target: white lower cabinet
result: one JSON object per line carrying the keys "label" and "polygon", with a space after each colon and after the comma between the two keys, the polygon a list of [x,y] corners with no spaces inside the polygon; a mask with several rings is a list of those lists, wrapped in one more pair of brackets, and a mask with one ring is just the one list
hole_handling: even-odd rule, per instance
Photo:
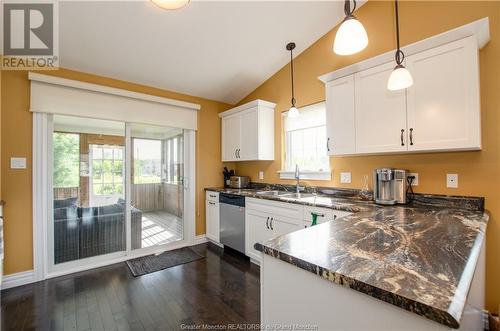
{"label": "white lower cabinet", "polygon": [[266,200],[246,198],[245,235],[246,254],[253,262],[260,263],[262,254],[254,248],[254,243],[264,242],[278,236],[286,234],[303,228],[302,223],[303,206],[281,202],[277,202]]}
{"label": "white lower cabinet", "polygon": [[284,217],[277,216],[273,216],[270,221],[273,233],[273,237],[279,236],[282,235],[293,232],[302,228],[299,225],[300,222],[297,220],[284,218]]}
{"label": "white lower cabinet", "polygon": [[254,210],[248,210],[247,208],[245,218],[246,226],[245,241],[246,247],[245,251],[247,256],[256,261],[260,261],[261,257],[260,258],[261,253],[254,248],[254,243],[262,242],[272,238],[273,236],[273,231],[269,225],[270,217],[264,213],[259,212]]}
{"label": "white lower cabinet", "polygon": [[206,197],[206,238],[216,243],[220,243],[220,215],[218,197],[218,193],[214,192],[207,192]]}
{"label": "white lower cabinet", "polygon": [[262,253],[254,248],[254,244],[265,242],[273,238],[293,232],[310,226],[312,222],[312,213],[316,214],[318,224],[333,220],[351,214],[350,212],[334,210],[333,209],[309,206],[251,198],[246,198],[245,209],[245,254],[255,263],[261,263]]}

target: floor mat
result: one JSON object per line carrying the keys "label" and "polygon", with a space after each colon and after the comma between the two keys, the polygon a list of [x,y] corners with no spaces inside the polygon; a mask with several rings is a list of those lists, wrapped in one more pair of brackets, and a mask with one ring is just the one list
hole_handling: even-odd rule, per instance
{"label": "floor mat", "polygon": [[187,246],[176,250],[169,251],[156,255],[150,255],[126,261],[126,263],[131,272],[135,277],[158,271],[178,265],[184,264],[205,258],[205,257],[197,253]]}

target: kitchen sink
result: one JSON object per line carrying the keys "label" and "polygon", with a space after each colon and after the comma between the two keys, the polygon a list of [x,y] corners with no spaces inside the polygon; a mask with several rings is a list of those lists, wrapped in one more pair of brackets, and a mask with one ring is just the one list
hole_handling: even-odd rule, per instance
{"label": "kitchen sink", "polygon": [[280,196],[285,199],[296,200],[304,199],[314,197],[317,195],[310,193],[286,193]]}
{"label": "kitchen sink", "polygon": [[274,190],[272,191],[260,191],[256,193],[257,195],[266,196],[271,196],[280,197],[285,195],[290,194],[290,192]]}

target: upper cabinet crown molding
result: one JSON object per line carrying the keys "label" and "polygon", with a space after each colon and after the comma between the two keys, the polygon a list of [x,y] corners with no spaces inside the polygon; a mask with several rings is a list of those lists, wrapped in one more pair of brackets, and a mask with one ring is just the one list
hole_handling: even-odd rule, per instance
{"label": "upper cabinet crown molding", "polygon": [[219,114],[220,119],[221,118],[243,111],[247,109],[258,107],[265,107],[274,109],[276,105],[275,103],[274,103],[259,99],[255,100],[239,106],[223,112]]}
{"label": "upper cabinet crown molding", "polygon": [[255,100],[219,114],[222,121],[222,137],[221,141],[222,157],[222,162],[233,161],[274,160],[274,134],[275,104],[262,100]]}
{"label": "upper cabinet crown molding", "polygon": [[[477,48],[481,49],[490,41],[489,17],[486,17],[470,23],[442,33],[422,40],[406,46],[401,47],[406,57],[433,48],[458,40],[468,37],[473,36],[476,41]],[[383,54],[345,67],[318,77],[318,79],[325,83],[361,71],[389,62],[394,61],[394,49]]]}

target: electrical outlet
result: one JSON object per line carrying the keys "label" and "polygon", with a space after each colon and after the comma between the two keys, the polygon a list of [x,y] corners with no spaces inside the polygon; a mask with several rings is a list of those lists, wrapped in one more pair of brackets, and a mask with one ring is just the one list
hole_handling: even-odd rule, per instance
{"label": "electrical outlet", "polygon": [[458,174],[448,174],[446,175],[447,183],[447,188],[458,188]]}
{"label": "electrical outlet", "polygon": [[419,181],[419,177],[418,173],[409,173],[408,176],[413,176],[414,178],[412,182],[412,186],[418,186]]}
{"label": "electrical outlet", "polygon": [[13,169],[26,169],[26,158],[24,157],[11,157],[10,160],[10,168]]}
{"label": "electrical outlet", "polygon": [[259,171],[259,180],[263,180],[264,178],[264,171]]}
{"label": "electrical outlet", "polygon": [[351,173],[349,172],[341,172],[340,175],[340,182],[343,183],[351,183]]}

